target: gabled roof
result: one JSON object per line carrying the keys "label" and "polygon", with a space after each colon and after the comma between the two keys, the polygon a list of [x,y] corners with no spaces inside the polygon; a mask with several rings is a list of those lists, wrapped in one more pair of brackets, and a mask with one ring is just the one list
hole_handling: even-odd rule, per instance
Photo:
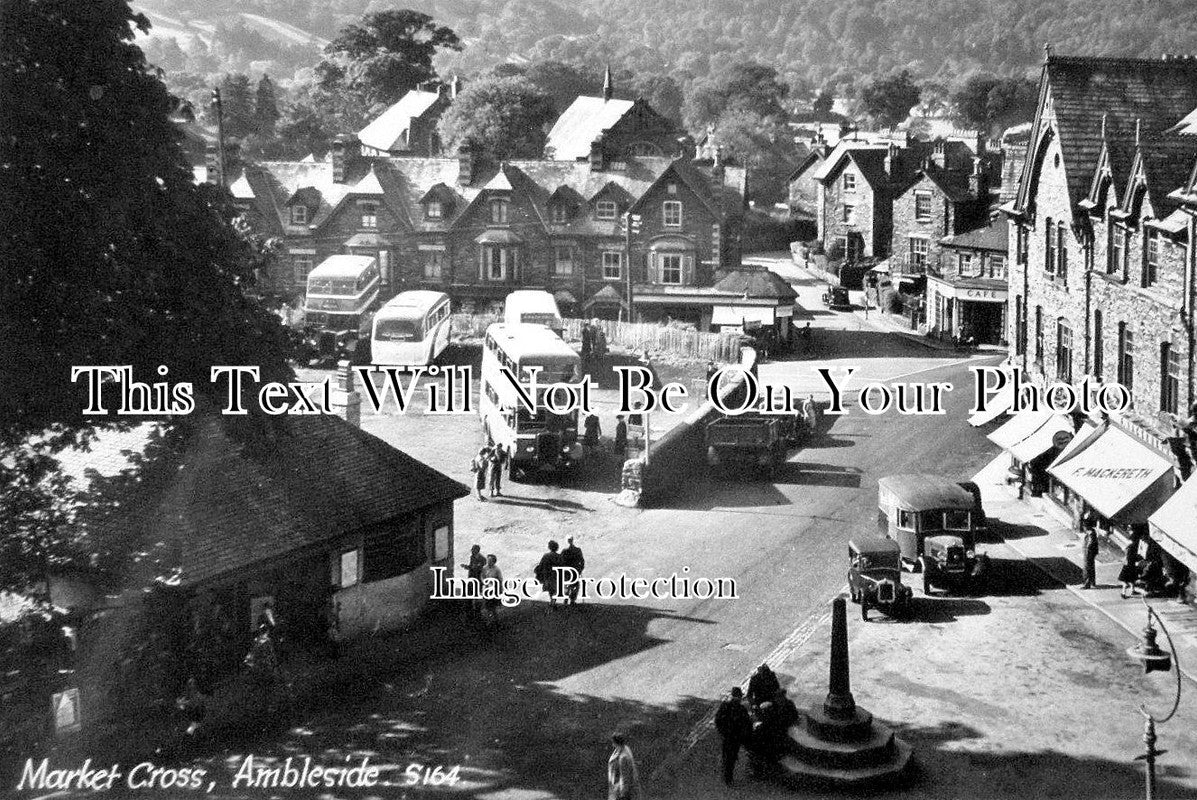
{"label": "gabled roof", "polygon": [[241,175],[229,187],[229,191],[233,198],[238,199],[253,199],[255,196],[252,188],[243,171]]}
{"label": "gabled roof", "polygon": [[499,191],[510,192],[513,188],[511,183],[504,169],[500,169],[495,174],[487,183],[482,186],[482,191]]}
{"label": "gabled roof", "polygon": [[[817,168],[812,176],[815,181],[825,182],[833,178],[847,161],[851,160],[859,165],[861,161],[861,154],[870,153],[877,154],[883,162],[888,146],[869,142],[850,140],[845,140],[840,141],[826,158]],[[868,162],[870,158],[863,159]]]}
{"label": "gabled roof", "polygon": [[312,208],[319,206],[321,199],[321,194],[319,190],[312,186],[304,186],[295,190],[287,200],[285,206],[302,205]]}
{"label": "gabled roof", "polygon": [[613,200],[618,203],[627,204],[632,200],[631,196],[625,188],[619,183],[613,181],[609,181],[590,196],[590,202],[594,202],[600,199],[606,199]]}
{"label": "gabled roof", "polygon": [[442,182],[438,182],[429,188],[424,194],[420,196],[417,202],[422,204],[432,200],[438,200],[442,202],[456,202],[458,195],[451,187]]}
{"label": "gabled roof", "polygon": [[157,426],[132,444],[126,432],[110,447],[102,434],[90,451],[69,451],[60,457],[68,470],[82,473],[99,462],[111,467],[85,476],[86,486],[103,502],[81,511],[82,528],[90,537],[120,541],[122,546],[146,551],[139,565],[146,573],[125,576],[136,581],[173,573],[178,583],[195,584],[335,540],[343,535],[469,494],[464,486],[341,419],[330,415],[265,417],[252,413],[246,417],[225,416],[201,405],[193,415]]}
{"label": "gabled roof", "polygon": [[1164,218],[1176,207],[1176,201],[1169,197],[1169,193],[1186,181],[1190,168],[1197,156],[1197,137],[1165,135],[1140,142],[1136,150],[1128,184],[1119,204],[1121,212],[1130,213],[1139,211],[1133,205],[1140,189],[1144,190],[1156,217]]}
{"label": "gabled roof", "polygon": [[552,193],[547,200],[551,203],[560,203],[570,205],[580,205],[586,201],[573,187],[566,185],[559,185]]}
{"label": "gabled roof", "polygon": [[553,159],[569,161],[587,158],[590,152],[591,143],[605,131],[621,120],[635,105],[634,101],[612,99],[607,101],[602,97],[579,96],[558,118],[549,133],[546,144],[546,151],[551,151]]}
{"label": "gabled roof", "polygon": [[[1140,59],[1049,56],[1044,66],[1040,94],[1040,109],[1035,120],[1036,138],[1041,137],[1046,120],[1041,119],[1047,89],[1062,154],[1070,199],[1074,205],[1087,195],[1102,147],[1102,117],[1106,119],[1106,134],[1108,142],[1125,144],[1134,140],[1137,125],[1143,137],[1155,135],[1172,127],[1197,106],[1197,61],[1186,59]],[[1020,185],[1019,208],[1026,204],[1025,193]],[[1024,174],[1023,183],[1030,179]]]}
{"label": "gabled roof", "polygon": [[382,151],[403,151],[409,149],[410,143],[408,139],[412,119],[420,117],[432,107],[440,97],[439,93],[419,90],[410,90],[398,101],[358,132],[358,137],[363,145]]}
{"label": "gabled roof", "polygon": [[976,199],[970,189],[969,174],[958,170],[946,170],[940,169],[933,164],[928,164],[921,170],[921,174],[934,184],[952,202],[966,202]]}
{"label": "gabled roof", "polygon": [[369,172],[358,181],[353,187],[351,193],[355,195],[383,195],[384,191],[372,165],[371,166]]}
{"label": "gabled roof", "polygon": [[796,168],[788,175],[787,181],[792,182],[814,166],[820,163],[827,157],[829,150],[823,146],[814,146],[800,162]]}

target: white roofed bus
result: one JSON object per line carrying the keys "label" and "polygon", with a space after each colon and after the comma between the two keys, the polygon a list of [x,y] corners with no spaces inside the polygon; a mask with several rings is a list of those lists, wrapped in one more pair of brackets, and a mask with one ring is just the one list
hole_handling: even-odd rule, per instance
{"label": "white roofed bus", "polygon": [[451,331],[450,297],[442,292],[426,290],[414,290],[400,293],[389,301],[374,315],[371,342],[371,362],[380,366],[426,366],[432,364],[448,344]]}
{"label": "white roofed bus", "polygon": [[555,298],[549,292],[541,290],[515,290],[507,296],[504,306],[504,322],[509,325],[522,324],[537,324],[546,326],[560,337],[564,329],[564,323]]}

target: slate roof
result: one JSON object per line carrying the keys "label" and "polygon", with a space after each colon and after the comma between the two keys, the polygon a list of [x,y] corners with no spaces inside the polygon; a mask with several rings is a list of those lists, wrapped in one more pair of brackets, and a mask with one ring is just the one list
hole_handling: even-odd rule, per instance
{"label": "slate roof", "polygon": [[1005,252],[1008,247],[1008,221],[1002,217],[995,217],[985,226],[944,238],[939,241],[944,245],[955,248],[984,250]]}
{"label": "slate roof", "polygon": [[1107,140],[1113,143],[1133,143],[1137,121],[1142,137],[1150,137],[1174,126],[1197,106],[1197,61],[1185,59],[1169,60],[1049,56],[1044,66],[1043,80],[1047,82],[1063,157],[1070,199],[1075,204],[1087,196],[1102,147],[1102,119],[1105,115]]}
{"label": "slate roof", "polygon": [[1177,188],[1186,184],[1192,168],[1197,158],[1197,137],[1187,136],[1166,135],[1142,142],[1139,155],[1146,184],[1147,194],[1156,218],[1162,218],[1176,208],[1177,202],[1168,195]]}
{"label": "slate roof", "polygon": [[921,170],[921,174],[925,176],[938,187],[949,200],[957,203],[970,201],[975,199],[969,187],[969,180],[970,174],[957,170],[943,170],[930,163]]}
{"label": "slate roof", "polygon": [[437,92],[410,90],[398,101],[358,132],[358,137],[364,145],[383,151],[401,151],[409,149],[408,135],[412,119],[420,117],[434,105],[440,96]]}
{"label": "slate roof", "polygon": [[771,270],[763,269],[743,268],[731,272],[712,286],[714,292],[735,294],[748,298],[768,298],[789,301],[797,300],[797,293],[789,283]]}
{"label": "slate roof", "polygon": [[90,452],[69,451],[61,458],[68,473],[78,475],[84,465],[88,476],[82,479],[103,502],[80,512],[84,530],[97,541],[110,536],[144,551],[139,574],[124,576],[133,582],[171,573],[180,584],[195,584],[335,540],[344,534],[468,495],[468,488],[335,416],[231,417],[201,408],[194,414],[171,423],[149,423],[117,436],[117,447],[104,443],[105,432]]}
{"label": "slate roof", "polygon": [[578,96],[558,118],[549,133],[545,149],[551,149],[553,159],[567,161],[588,158],[591,143],[606,130],[621,120],[634,106],[634,101],[613,99],[607,101],[602,97]]}

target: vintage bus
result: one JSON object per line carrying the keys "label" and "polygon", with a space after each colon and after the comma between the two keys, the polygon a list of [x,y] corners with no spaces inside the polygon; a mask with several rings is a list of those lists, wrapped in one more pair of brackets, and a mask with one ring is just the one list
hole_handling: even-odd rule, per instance
{"label": "vintage bus", "polygon": [[359,341],[369,341],[372,317],[378,303],[380,287],[380,273],[376,258],[367,256],[351,255],[333,255],[323,261],[308,274],[304,306],[304,329],[313,340],[323,356],[355,352]]}
{"label": "vintage bus", "polygon": [[383,366],[426,366],[432,364],[448,344],[450,336],[450,299],[445,293],[426,290],[414,290],[400,293],[386,303],[374,316],[371,343],[371,360],[373,364]]}
{"label": "vintage bus", "polygon": [[547,327],[560,337],[564,329],[564,324],[556,300],[549,292],[541,290],[517,290],[508,294],[504,304],[504,322],[509,325],[524,324],[539,324]]}
{"label": "vintage bus", "polygon": [[[509,455],[508,474],[514,479],[532,471],[569,471],[581,462],[582,454],[578,433],[578,412],[555,414],[546,410],[541,403],[545,387],[552,383],[578,381],[580,356],[557,335],[541,324],[490,325],[486,332],[482,359],[479,410],[487,442],[503,446]],[[535,410],[527,408],[511,381],[500,370],[507,367],[527,392],[531,395],[530,367],[542,367],[537,377],[538,391]]]}

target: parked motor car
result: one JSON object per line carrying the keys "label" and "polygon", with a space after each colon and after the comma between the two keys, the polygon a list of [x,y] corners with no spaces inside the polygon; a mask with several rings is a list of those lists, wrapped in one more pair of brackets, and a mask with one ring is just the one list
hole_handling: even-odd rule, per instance
{"label": "parked motor car", "polygon": [[884,535],[898,543],[903,567],[922,573],[924,592],[929,593],[934,587],[956,592],[974,591],[979,587],[989,572],[988,556],[976,552],[976,535],[979,520],[978,501],[974,494],[950,479],[923,474],[885,476],[878,481],[879,526]]}
{"label": "parked motor car", "polygon": [[867,621],[869,608],[875,608],[892,617],[907,618],[913,610],[913,593],[911,588],[902,584],[902,565],[899,545],[891,539],[880,537],[855,538],[849,542],[849,570],[848,574],[849,592],[852,601],[860,604],[862,620]]}
{"label": "parked motor car", "polygon": [[825,306],[832,309],[851,309],[851,303],[848,289],[841,286],[831,286],[822,296],[822,300]]}

